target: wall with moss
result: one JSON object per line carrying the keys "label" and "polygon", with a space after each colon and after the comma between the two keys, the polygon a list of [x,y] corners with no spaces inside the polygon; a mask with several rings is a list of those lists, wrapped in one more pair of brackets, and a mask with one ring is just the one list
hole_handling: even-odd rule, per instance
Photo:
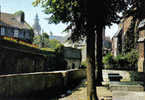
{"label": "wall with moss", "polygon": [[34,54],[26,52],[13,49],[12,48],[0,47],[0,74],[7,74],[18,73],[22,73],[35,72],[44,71],[44,63],[46,58],[42,55],[38,54]]}
{"label": "wall with moss", "polygon": [[64,48],[63,52],[61,57],[61,53],[57,53],[53,51],[40,50],[39,48],[35,48],[20,44],[10,41],[4,40],[0,38],[0,74],[6,74],[25,73],[34,72],[45,71],[62,70],[71,69],[73,63],[75,64],[75,68],[79,68],[81,61],[81,50],[72,48]]}
{"label": "wall with moss", "polygon": [[8,41],[4,40],[0,40],[0,74],[8,74],[23,73],[38,72],[42,71],[46,71],[50,70],[47,68],[51,67],[54,62],[53,60],[52,62],[52,58],[55,58],[55,53],[51,52],[46,52],[39,49],[30,47],[23,45]]}

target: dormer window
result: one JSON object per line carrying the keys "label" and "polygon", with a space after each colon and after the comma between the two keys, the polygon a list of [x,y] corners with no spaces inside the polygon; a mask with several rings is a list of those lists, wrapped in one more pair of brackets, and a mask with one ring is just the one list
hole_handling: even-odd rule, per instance
{"label": "dormer window", "polygon": [[18,38],[19,31],[20,30],[16,29],[14,31],[14,37]]}
{"label": "dormer window", "polygon": [[1,36],[4,36],[5,34],[5,28],[3,27],[1,27]]}

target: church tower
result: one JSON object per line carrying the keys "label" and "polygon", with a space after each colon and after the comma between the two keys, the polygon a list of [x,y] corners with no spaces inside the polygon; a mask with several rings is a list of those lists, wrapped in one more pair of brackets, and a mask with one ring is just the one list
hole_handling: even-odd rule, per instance
{"label": "church tower", "polygon": [[39,21],[38,14],[36,14],[34,21],[33,28],[35,35],[36,37],[36,35],[40,35],[41,31],[41,27],[39,23]]}

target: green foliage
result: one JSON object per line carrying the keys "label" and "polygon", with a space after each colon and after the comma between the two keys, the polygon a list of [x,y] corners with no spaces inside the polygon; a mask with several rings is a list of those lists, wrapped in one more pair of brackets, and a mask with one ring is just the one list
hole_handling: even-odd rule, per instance
{"label": "green foliage", "polygon": [[55,49],[55,52],[58,54],[64,55],[63,54],[64,45],[60,44],[58,44]]}
{"label": "green foliage", "polygon": [[19,15],[24,14],[24,11],[21,10],[16,12],[15,11],[14,15]]}
{"label": "green foliage", "polygon": [[131,71],[129,72],[131,81],[134,81],[135,83],[135,81],[141,84],[145,87],[145,78],[144,80],[145,73],[143,72]]}
{"label": "green foliage", "polygon": [[111,69],[112,65],[113,67],[113,60],[114,62],[113,57],[111,54],[112,53],[108,53],[105,57],[104,55],[103,62],[104,64],[106,69]]}
{"label": "green foliage", "polygon": [[138,54],[136,50],[131,50],[131,52],[130,52],[125,55],[119,55],[115,57],[114,58],[111,54],[107,54],[103,59],[103,63],[105,64],[105,68],[108,69],[115,69],[130,70],[136,70],[137,68]]}
{"label": "green foliage", "polygon": [[55,50],[51,48],[41,48],[41,50],[50,51],[54,52]]}
{"label": "green foliage", "polygon": [[39,45],[40,47],[44,48],[48,47],[49,41],[49,35],[48,34],[44,32],[45,33],[43,33],[40,35],[34,37],[33,40],[33,44]]}
{"label": "green foliage", "polygon": [[83,61],[82,63],[81,61],[81,65],[86,66],[88,66],[87,61]]}
{"label": "green foliage", "polygon": [[58,40],[54,39],[50,40],[49,39],[48,48],[50,48],[56,49],[61,45],[62,45]]}
{"label": "green foliage", "polygon": [[41,48],[49,48],[53,50],[54,50],[60,45],[62,44],[57,40],[55,39],[50,40],[49,37],[50,36],[46,33],[42,33],[42,35],[35,36],[33,40],[33,44],[39,45]]}

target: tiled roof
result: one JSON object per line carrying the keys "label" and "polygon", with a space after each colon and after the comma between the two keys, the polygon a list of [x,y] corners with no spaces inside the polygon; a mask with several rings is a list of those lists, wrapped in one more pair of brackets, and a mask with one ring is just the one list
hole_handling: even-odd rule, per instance
{"label": "tiled roof", "polygon": [[22,29],[30,29],[30,26],[24,21],[23,23],[18,21],[16,18],[16,15],[12,14],[4,13],[0,13],[0,26],[5,26],[17,28]]}

